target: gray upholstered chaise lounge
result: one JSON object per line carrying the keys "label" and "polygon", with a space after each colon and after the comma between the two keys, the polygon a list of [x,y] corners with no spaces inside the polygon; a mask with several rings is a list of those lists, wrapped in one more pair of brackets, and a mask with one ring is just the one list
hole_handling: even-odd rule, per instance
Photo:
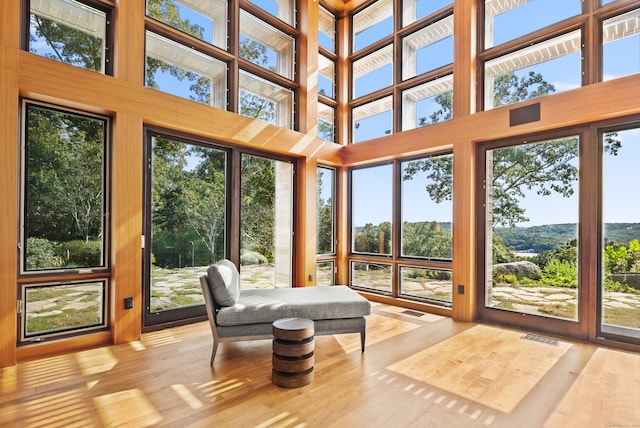
{"label": "gray upholstered chaise lounge", "polygon": [[228,260],[223,260],[207,268],[207,274],[200,277],[200,281],[213,336],[213,347],[210,364],[213,364],[219,342],[272,338],[272,322],[282,318],[297,317],[314,320],[315,335],[328,335],[346,333],[360,333],[362,351],[364,352],[366,321],[364,317],[370,314],[370,302],[347,286],[326,286],[248,290],[240,290],[239,274],[234,264]]}

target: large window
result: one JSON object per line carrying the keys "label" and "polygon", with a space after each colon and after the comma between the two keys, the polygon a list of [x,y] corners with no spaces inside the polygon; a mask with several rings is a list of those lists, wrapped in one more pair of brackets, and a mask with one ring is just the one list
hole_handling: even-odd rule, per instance
{"label": "large window", "polygon": [[257,8],[247,3],[236,15],[237,25],[227,18],[228,10],[234,10],[238,2],[231,4],[224,0],[147,0],[145,86],[221,109],[229,109],[241,115],[275,125],[291,129],[295,127],[295,100],[299,86],[297,82],[295,55],[298,32],[295,28],[295,14],[294,3],[285,0],[274,2],[264,1],[254,2]]}
{"label": "large window", "polygon": [[[349,58],[351,67],[351,91],[349,104],[351,116],[350,143],[356,143],[410,129],[451,119],[453,112],[453,63],[454,59],[453,38],[453,2],[444,0],[432,2],[405,1],[396,3],[385,0],[379,0],[352,14],[353,27],[351,35],[353,40],[352,53]],[[394,15],[402,15],[402,24],[393,19]]]}
{"label": "large window", "polygon": [[150,186],[150,208],[147,237],[150,241],[151,254],[148,263],[148,289],[145,295],[146,304],[145,325],[165,322],[169,319],[204,314],[203,301],[198,279],[208,265],[226,257],[227,206],[228,184],[227,152],[218,148],[208,147],[168,136],[157,134],[151,134],[148,150],[151,157]]}
{"label": "large window", "polygon": [[598,322],[600,334],[632,337],[635,342],[640,341],[640,233],[638,229],[640,219],[636,204],[638,193],[636,186],[629,186],[629,178],[636,175],[636,168],[640,159],[640,128],[636,127],[630,129],[608,130],[602,137],[602,149],[601,153],[603,162],[602,183],[602,240],[601,245],[602,257],[600,285],[600,318]]}
{"label": "large window", "polygon": [[241,154],[240,193],[240,271],[242,288],[260,288],[291,287],[293,282],[292,272],[293,250],[293,163],[249,154]]}
{"label": "large window", "polygon": [[452,222],[453,208],[452,204],[453,168],[453,158],[452,154],[446,154],[404,161],[400,164],[402,180],[401,185],[401,211],[402,215],[401,234],[401,255],[407,257],[413,257],[452,260]]}
{"label": "large window", "polygon": [[548,318],[578,321],[579,301],[578,287],[579,269],[578,251],[579,197],[579,134],[549,139],[528,141],[514,145],[494,148],[484,152],[486,190],[483,200],[485,208],[485,261],[484,298],[483,307],[522,314],[530,314]]}
{"label": "large window", "polygon": [[387,164],[381,165],[354,169],[351,173],[351,194],[352,252],[357,253],[391,255],[391,236],[393,205],[393,164]]}
{"label": "large window", "polygon": [[318,58],[318,125],[318,138],[331,142],[336,142],[336,125],[337,93],[336,78],[337,74],[336,65],[338,58],[336,52],[336,19],[334,14],[320,4],[319,9],[318,36],[319,49]]}
{"label": "large window", "polygon": [[109,122],[107,118],[26,101],[23,103],[24,125],[22,170],[20,258],[21,264],[21,339],[26,340],[51,335],[69,334],[75,331],[105,327],[108,296],[108,226],[105,221],[108,212],[107,199],[107,176],[108,166],[107,151]]}
{"label": "large window", "polygon": [[110,73],[110,68],[108,50],[110,11],[106,9],[100,9],[75,0],[32,0],[30,2],[28,45],[27,51],[49,58],[100,73]]}
{"label": "large window", "polygon": [[350,285],[356,288],[391,296],[411,299],[447,307],[451,307],[453,283],[452,270],[453,252],[452,243],[453,221],[453,155],[449,152],[422,157],[396,160],[392,163],[355,168],[351,170],[350,198],[351,204],[351,251],[349,257]]}
{"label": "large window", "polygon": [[546,0],[521,1],[517,0],[484,0],[484,36],[479,58],[484,78],[483,93],[478,108],[487,110],[528,100],[640,72],[640,9],[630,3],[624,7],[608,6],[610,2],[569,0],[561,2]]}
{"label": "large window", "polygon": [[316,285],[330,285],[334,284],[334,279],[336,256],[336,208],[335,204],[336,198],[336,172],[333,168],[318,166],[317,171],[317,214],[316,225],[317,229],[316,240],[316,252],[317,256],[316,273]]}
{"label": "large window", "polygon": [[146,185],[145,254],[145,302],[144,325],[148,327],[171,323],[178,323],[206,316],[203,299],[198,279],[206,270],[209,265],[227,257],[238,265],[242,289],[289,287],[293,285],[293,218],[294,206],[293,163],[287,158],[278,159],[264,154],[241,152],[239,148],[197,138],[173,135],[167,131],[149,128],[146,133],[148,166]]}

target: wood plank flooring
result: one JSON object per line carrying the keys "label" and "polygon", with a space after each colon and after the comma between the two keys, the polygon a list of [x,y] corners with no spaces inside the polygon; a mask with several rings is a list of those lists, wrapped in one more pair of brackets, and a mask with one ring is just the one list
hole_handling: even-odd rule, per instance
{"label": "wood plank flooring", "polygon": [[316,336],[314,382],[301,388],[285,389],[271,383],[271,344],[269,340],[220,344],[214,367],[209,366],[211,335],[207,322],[144,334],[140,342],[94,349],[26,362],[0,371],[0,427],[291,427],[590,427],[640,427],[640,354],[562,340],[550,343],[523,339],[524,332],[473,323],[457,323],[445,317],[405,313],[403,309],[374,303],[372,316],[368,317],[366,353],[359,352],[359,335]]}

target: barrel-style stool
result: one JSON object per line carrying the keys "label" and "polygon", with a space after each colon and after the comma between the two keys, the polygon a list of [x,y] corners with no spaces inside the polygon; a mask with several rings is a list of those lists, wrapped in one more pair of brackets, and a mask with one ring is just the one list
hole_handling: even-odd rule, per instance
{"label": "barrel-style stool", "polygon": [[272,382],[280,387],[292,388],[304,386],[312,382],[313,378],[314,354],[314,322],[308,319],[300,318],[286,318],[273,321],[273,331]]}

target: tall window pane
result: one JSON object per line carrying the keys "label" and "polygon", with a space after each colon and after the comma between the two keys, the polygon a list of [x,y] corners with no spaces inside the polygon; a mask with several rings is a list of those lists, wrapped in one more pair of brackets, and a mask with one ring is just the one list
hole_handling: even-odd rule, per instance
{"label": "tall window pane", "polygon": [[353,18],[353,31],[352,33],[353,53],[391,34],[394,28],[393,23],[393,0],[378,0],[370,6],[354,15]]}
{"label": "tall window pane", "polygon": [[223,49],[227,49],[227,2],[223,0],[165,0],[161,2],[154,0],[147,0],[147,15],[199,39]]}
{"label": "tall window pane", "polygon": [[640,72],[640,8],[604,21],[602,25],[603,37],[603,80],[608,80]]}
{"label": "tall window pane", "polygon": [[514,39],[581,13],[582,0],[565,0],[561,1],[551,0],[534,0],[530,1],[512,0],[485,0],[485,49]]}
{"label": "tall window pane", "polygon": [[485,202],[486,210],[485,289],[486,307],[556,318],[577,320],[578,308],[578,175],[579,136],[571,136],[557,139],[526,143],[515,146],[486,150],[486,187]]}
{"label": "tall window pane", "polygon": [[383,88],[389,86],[393,83],[393,46],[389,45],[370,54],[365,57],[353,62],[353,98],[357,98]]}
{"label": "tall window pane", "polygon": [[317,167],[317,243],[316,254],[335,254],[335,210],[334,206],[335,196],[335,169],[324,167]]}
{"label": "tall window pane", "polygon": [[487,110],[546,95],[552,93],[576,88],[581,86],[581,34],[579,30],[564,35],[500,57],[485,63],[485,109]]}
{"label": "tall window pane", "polygon": [[318,138],[331,142],[335,142],[335,117],[334,108],[318,102]]}
{"label": "tall window pane", "polygon": [[148,31],[146,31],[146,57],[145,86],[201,103],[222,109],[226,109],[226,64],[195,50]]}
{"label": "tall window pane", "polygon": [[40,0],[30,2],[30,16],[29,51],[45,57],[97,72],[105,73],[106,63],[106,48],[107,16],[105,12],[73,0]]}
{"label": "tall window pane", "polygon": [[290,36],[285,34],[248,13],[241,11],[240,16],[239,56],[244,59],[289,79],[293,79],[294,51],[294,39]]}
{"label": "tall window pane", "polygon": [[376,166],[354,169],[351,173],[352,234],[352,251],[358,253],[380,254],[391,255],[391,241],[393,202],[392,181],[393,166],[389,164]]}
{"label": "tall window pane", "polygon": [[318,54],[318,93],[326,96],[330,98],[335,98],[335,62],[321,54]]}
{"label": "tall window pane", "polygon": [[23,251],[23,270],[28,271],[105,267],[105,208],[107,119],[89,116],[33,104],[26,104],[26,132],[24,146],[24,207],[22,247]]}
{"label": "tall window pane", "polygon": [[640,214],[634,207],[639,195],[638,187],[629,183],[630,177],[637,176],[637,166],[640,161],[640,128],[621,131],[605,133],[603,140],[603,167],[602,184],[603,188],[602,207],[603,216],[602,220],[603,238],[601,250],[603,253],[601,303],[602,313],[601,320],[602,330],[609,333],[628,335],[640,339],[640,231],[637,227],[640,223]]}
{"label": "tall window pane", "polygon": [[454,0],[403,0],[402,4],[403,6],[403,26],[406,26],[443,8],[452,4]]}
{"label": "tall window pane", "polygon": [[391,134],[393,130],[392,96],[389,96],[353,109],[352,113],[353,127],[353,143],[357,143],[371,139]]}
{"label": "tall window pane", "polygon": [[203,304],[198,278],[209,264],[216,262],[225,257],[227,181],[226,176],[227,163],[225,151],[191,144],[167,138],[153,137],[151,143],[152,170],[151,175],[151,262],[150,313]]}
{"label": "tall window pane", "polygon": [[448,76],[405,90],[402,94],[402,131],[433,124],[449,120],[453,118],[453,75]]}
{"label": "tall window pane", "polygon": [[443,19],[408,36],[403,39],[403,54],[402,71],[403,81],[410,78],[449,64],[453,64],[453,14]]}
{"label": "tall window pane", "polygon": [[319,46],[323,47],[331,52],[335,52],[335,38],[336,34],[335,27],[336,27],[334,15],[326,9],[319,5],[318,40]]}
{"label": "tall window pane", "polygon": [[401,163],[402,180],[401,185],[402,239],[401,251],[403,256],[419,257],[451,260],[452,256],[453,182],[453,154],[447,154],[405,161]]}
{"label": "tall window pane", "polygon": [[293,167],[291,163],[251,155],[243,154],[241,160],[241,185],[240,196],[241,200],[240,227],[240,265],[241,285],[242,289],[257,288],[292,287],[293,233]]}
{"label": "tall window pane", "polygon": [[293,128],[293,92],[274,83],[242,71],[239,72],[239,114],[244,116],[271,124],[291,129]]}

